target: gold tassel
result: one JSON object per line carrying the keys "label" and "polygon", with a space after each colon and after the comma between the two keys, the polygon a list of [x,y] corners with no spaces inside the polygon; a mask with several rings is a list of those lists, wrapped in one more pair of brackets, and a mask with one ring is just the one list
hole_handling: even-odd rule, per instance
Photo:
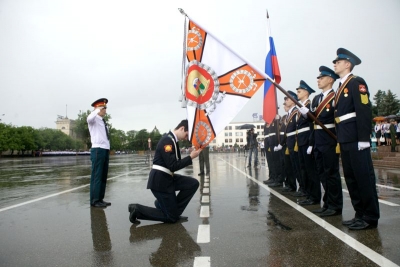
{"label": "gold tassel", "polygon": [[340,147],[339,143],[337,143],[336,150],[336,154],[340,154]]}
{"label": "gold tassel", "polygon": [[271,152],[270,148],[268,148],[268,152]]}
{"label": "gold tassel", "polygon": [[289,151],[288,148],[286,148],[285,153],[285,155],[289,155]]}
{"label": "gold tassel", "polygon": [[297,152],[298,152],[298,149],[297,140],[294,147],[294,151]]}

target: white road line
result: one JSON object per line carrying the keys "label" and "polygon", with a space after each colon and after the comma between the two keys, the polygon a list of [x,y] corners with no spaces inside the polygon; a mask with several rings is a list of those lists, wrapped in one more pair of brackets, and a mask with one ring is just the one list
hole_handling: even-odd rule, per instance
{"label": "white road line", "polygon": [[[63,194],[77,190],[91,185],[89,184],[85,184],[87,185],[84,185],[67,190],[53,194],[48,195],[46,196],[31,200],[21,203],[0,209],[0,213],[1,212],[18,207],[26,205],[32,203],[49,198]],[[112,180],[122,176],[124,176],[128,174],[140,171],[148,168],[143,168],[141,169],[129,172],[106,179],[108,180]]]}
{"label": "white road line", "polygon": [[194,263],[193,267],[210,267],[211,265],[210,261],[210,257],[196,257],[195,256]]}
{"label": "white road line", "polygon": [[210,241],[210,225],[199,225],[198,229],[197,242],[198,243],[209,243]]}
{"label": "white road line", "polygon": [[[389,189],[394,190],[400,191],[400,188],[398,188],[390,186],[378,184],[376,184],[376,186]],[[343,180],[345,180],[345,178],[343,177],[340,178]]]}
{"label": "white road line", "polygon": [[210,201],[209,196],[204,195],[203,197],[202,195],[201,203],[209,203]]}
{"label": "white road line", "polygon": [[[378,200],[380,203],[395,207],[400,206],[399,204],[394,203],[387,201],[379,199]],[[345,189],[342,189],[343,192],[349,193],[349,191]]]}
{"label": "white road line", "polygon": [[361,243],[352,237],[348,235],[311,212],[282,195],[276,191],[270,188],[264,184],[241,170],[240,169],[221,158],[220,159],[259,185],[269,191],[274,195],[279,198],[287,204],[297,210],[301,213],[332,234],[343,242],[357,251],[366,257],[380,266],[386,266],[384,267],[393,266],[400,266],[393,262]]}
{"label": "white road line", "polygon": [[202,204],[200,211],[200,218],[209,218],[209,206],[203,206]]}

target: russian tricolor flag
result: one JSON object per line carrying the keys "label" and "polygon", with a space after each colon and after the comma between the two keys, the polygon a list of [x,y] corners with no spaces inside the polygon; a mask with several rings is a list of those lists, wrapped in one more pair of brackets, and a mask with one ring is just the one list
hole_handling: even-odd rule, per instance
{"label": "russian tricolor flag", "polygon": [[[265,63],[265,73],[278,84],[280,83],[281,77],[277,57],[276,53],[273,39],[271,35],[269,18],[268,11],[267,13],[267,19],[269,38],[269,42],[267,42],[267,50],[268,52]],[[277,107],[276,90],[274,84],[267,79],[264,84],[264,90],[263,113],[263,118],[265,122],[270,123],[272,122],[277,112]]]}

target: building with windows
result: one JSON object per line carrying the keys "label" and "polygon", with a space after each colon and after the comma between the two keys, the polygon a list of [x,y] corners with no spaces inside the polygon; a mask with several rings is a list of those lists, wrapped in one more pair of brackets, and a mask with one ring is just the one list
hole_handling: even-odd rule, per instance
{"label": "building with windows", "polygon": [[57,118],[56,125],[56,129],[61,131],[71,137],[75,138],[76,136],[74,132],[75,121],[59,115]]}
{"label": "building with windows", "polygon": [[233,122],[226,126],[224,130],[219,133],[214,140],[211,141],[209,145],[214,148],[223,147],[230,147],[237,146],[241,147],[245,146],[247,142],[246,139],[246,134],[247,130],[243,129],[240,129],[240,126],[247,124],[253,124],[255,127],[254,132],[258,134],[257,141],[264,141],[264,127],[265,123],[262,119],[261,121],[249,122]]}

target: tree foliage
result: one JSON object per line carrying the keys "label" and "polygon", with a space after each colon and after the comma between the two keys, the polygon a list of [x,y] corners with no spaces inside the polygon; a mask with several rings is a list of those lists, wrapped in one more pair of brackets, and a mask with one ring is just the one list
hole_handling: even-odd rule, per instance
{"label": "tree foliage", "polygon": [[373,99],[374,100],[374,104],[372,108],[374,118],[376,116],[383,116],[394,115],[398,113],[400,109],[400,101],[394,93],[389,89],[387,92],[379,90],[378,91],[375,95]]}

